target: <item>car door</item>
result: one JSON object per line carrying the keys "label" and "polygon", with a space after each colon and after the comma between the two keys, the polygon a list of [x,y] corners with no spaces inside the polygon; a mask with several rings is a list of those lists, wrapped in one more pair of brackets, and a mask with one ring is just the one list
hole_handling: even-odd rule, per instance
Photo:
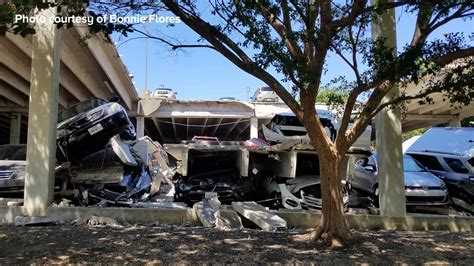
{"label": "car door", "polygon": [[353,187],[357,188],[366,192],[372,193],[372,184],[375,177],[375,170],[376,168],[373,155],[367,159],[359,159],[355,164],[355,169],[352,182]]}
{"label": "car door", "polygon": [[373,184],[375,183],[377,170],[376,161],[375,157],[374,156],[370,156],[366,164],[364,165],[360,165],[357,172],[359,173],[358,179],[359,185],[361,190],[368,192],[373,193]]}

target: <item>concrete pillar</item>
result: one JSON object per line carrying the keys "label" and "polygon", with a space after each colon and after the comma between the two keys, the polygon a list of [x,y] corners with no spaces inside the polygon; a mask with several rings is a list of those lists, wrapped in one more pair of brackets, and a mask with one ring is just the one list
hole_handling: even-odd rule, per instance
{"label": "concrete pillar", "polygon": [[252,117],[250,120],[250,138],[258,138],[258,118],[256,117]]}
{"label": "concrete pillar", "polygon": [[21,114],[19,113],[13,113],[10,118],[10,139],[9,143],[12,144],[18,144],[20,143],[21,123]]}
{"label": "concrete pillar", "polygon": [[55,9],[43,10],[40,15],[45,16],[47,22],[36,25],[36,34],[33,35],[32,48],[31,79],[29,103],[29,113],[27,147],[27,161],[25,182],[24,205],[28,215],[33,216],[45,215],[45,209],[52,201],[53,197],[54,179],[56,159],[56,133],[58,106],[58,96],[61,42],[60,32],[55,25],[48,22],[50,17],[55,14]]}
{"label": "concrete pillar", "polygon": [[[400,117],[400,110],[397,108],[386,108],[377,114],[376,119],[377,130],[376,131],[376,146],[378,166],[379,183],[378,187],[379,195],[380,214],[384,216],[406,216],[406,202],[404,184],[404,178],[402,152],[402,131]],[[396,34],[395,11],[393,8],[381,14],[379,21],[374,21],[372,25],[372,36],[373,42],[379,38],[385,39],[385,45],[393,49],[393,53],[396,53]],[[382,101],[382,103],[399,96],[399,90],[397,85],[393,83],[393,87]],[[394,0],[372,0],[372,4],[391,2]]]}
{"label": "concrete pillar", "polygon": [[144,136],[145,122],[145,118],[143,117],[136,117],[137,125],[137,138],[140,138]]}
{"label": "concrete pillar", "polygon": [[451,127],[461,127],[461,120],[457,115],[456,117],[452,117],[454,118],[449,122]]}

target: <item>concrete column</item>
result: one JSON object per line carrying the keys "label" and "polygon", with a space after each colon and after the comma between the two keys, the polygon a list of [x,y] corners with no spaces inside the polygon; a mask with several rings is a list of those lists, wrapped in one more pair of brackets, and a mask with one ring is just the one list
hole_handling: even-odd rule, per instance
{"label": "concrete column", "polygon": [[54,16],[55,9],[43,10],[40,15],[45,16],[47,22],[36,26],[36,34],[33,35],[32,48],[31,81],[29,103],[29,113],[27,147],[27,161],[25,182],[24,205],[28,215],[33,216],[45,215],[45,208],[52,202],[53,196],[54,181],[56,158],[56,133],[58,106],[59,72],[60,66],[61,34],[54,24],[49,23],[49,17]]}
{"label": "concrete column", "polygon": [[[404,178],[402,152],[402,133],[400,117],[400,110],[397,108],[394,109],[386,108],[377,114],[376,119],[377,130],[376,131],[376,146],[378,166],[379,183],[378,187],[379,195],[380,214],[384,216],[406,216],[406,202],[404,184]],[[393,49],[393,53],[396,53],[396,34],[395,11],[396,10],[392,9],[385,12],[380,16],[379,21],[374,21],[372,25],[372,37],[373,41],[381,38],[385,39],[385,45]],[[382,101],[382,103],[389,101],[399,95],[398,85],[394,84],[391,90]],[[394,0],[372,0],[372,4],[392,2]]]}
{"label": "concrete column", "polygon": [[13,113],[10,118],[10,139],[9,143],[12,144],[18,144],[20,143],[21,123],[21,114],[19,113]]}
{"label": "concrete column", "polygon": [[449,122],[451,127],[461,127],[461,119],[457,116],[455,117]]}
{"label": "concrete column", "polygon": [[144,136],[145,122],[145,118],[143,117],[136,117],[137,125],[137,138],[140,138]]}
{"label": "concrete column", "polygon": [[258,118],[256,117],[252,117],[250,120],[250,138],[258,138]]}

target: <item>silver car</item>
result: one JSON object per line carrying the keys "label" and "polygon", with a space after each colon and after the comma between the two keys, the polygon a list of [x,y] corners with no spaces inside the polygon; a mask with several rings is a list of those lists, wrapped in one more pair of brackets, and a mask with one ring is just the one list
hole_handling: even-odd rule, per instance
{"label": "silver car", "polygon": [[[404,177],[406,201],[407,205],[445,205],[449,203],[448,191],[443,181],[430,172],[414,159],[407,155],[403,155],[404,171]],[[359,159],[355,164],[355,169],[353,174],[349,176],[349,181],[352,188],[370,195],[377,199],[378,195],[378,176],[376,155],[373,155],[366,159]]]}
{"label": "silver car", "polygon": [[24,185],[24,176],[26,168],[26,144],[19,144],[17,145],[0,145],[0,194],[22,192]]}

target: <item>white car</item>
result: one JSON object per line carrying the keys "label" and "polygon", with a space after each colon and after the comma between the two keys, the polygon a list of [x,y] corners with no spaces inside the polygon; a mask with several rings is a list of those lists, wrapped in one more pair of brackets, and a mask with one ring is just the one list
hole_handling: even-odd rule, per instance
{"label": "white car", "polygon": [[[298,119],[294,113],[290,112],[285,112],[276,114],[268,125],[262,125],[262,131],[265,139],[271,143],[283,143],[291,141],[296,141],[307,144],[310,142],[306,129]],[[336,137],[338,128],[340,127],[339,122],[335,122],[332,112],[330,110],[316,109],[319,118],[328,136],[334,141]],[[369,125],[359,138],[355,141],[351,147],[354,150],[370,150],[370,144],[372,129],[373,128]],[[349,124],[350,127],[353,124]]]}
{"label": "white car", "polygon": [[253,102],[278,102],[279,100],[279,98],[277,94],[269,87],[261,87],[257,89],[253,97],[251,98]]}
{"label": "white car", "polygon": [[[262,125],[262,130],[265,137],[268,142],[273,143],[282,143],[290,141],[300,141],[303,143],[309,143],[309,137],[305,128],[293,112],[285,112],[276,114],[268,125]],[[332,119],[332,113],[327,110],[316,109],[321,122],[323,124],[328,135],[331,139],[335,139],[336,133]]]}
{"label": "white car", "polygon": [[153,93],[151,95],[152,98],[164,99],[175,100],[176,98],[177,92],[175,92],[171,89],[165,88],[160,88],[153,91]]}

